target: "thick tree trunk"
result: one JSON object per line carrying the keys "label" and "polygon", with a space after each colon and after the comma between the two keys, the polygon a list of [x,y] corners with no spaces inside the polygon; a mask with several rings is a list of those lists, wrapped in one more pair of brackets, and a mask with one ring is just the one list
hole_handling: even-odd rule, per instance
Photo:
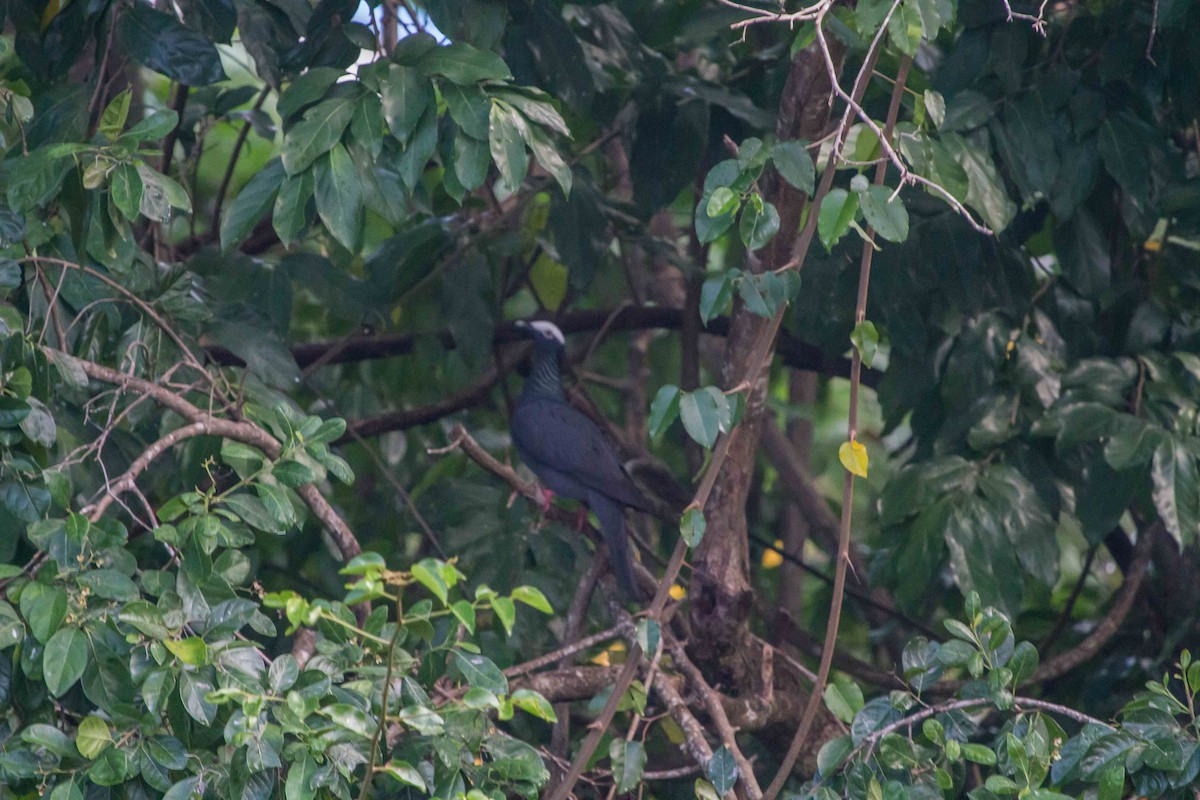
{"label": "thick tree trunk", "polygon": [[[746,502],[756,464],[756,455],[766,412],[765,399],[770,370],[758,376],[747,375],[756,341],[769,320],[750,314],[739,302],[735,307],[727,343],[723,378],[727,389],[747,380],[755,380],[747,393],[746,413],[706,507],[707,532],[693,559],[694,575],[690,593],[692,629],[705,634],[691,642],[696,657],[721,684],[739,687],[743,692],[757,690],[758,666],[748,662],[755,650],[746,646],[748,615],[752,605],[747,537]],[[815,139],[827,132],[831,102],[831,83],[820,53],[814,47],[796,54],[781,98],[776,133],[778,140]],[[791,260],[799,231],[805,196],[782,181],[768,177],[764,180],[765,198],[775,204],[781,219],[780,235],[746,266],[754,271],[779,268]],[[839,50],[835,55],[839,69],[844,54]]]}

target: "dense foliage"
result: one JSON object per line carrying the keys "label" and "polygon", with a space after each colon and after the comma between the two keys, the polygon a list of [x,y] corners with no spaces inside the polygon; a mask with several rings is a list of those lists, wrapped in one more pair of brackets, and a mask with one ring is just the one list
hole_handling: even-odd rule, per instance
{"label": "dense foliage", "polygon": [[[688,796],[943,797],[1194,797],[1199,785],[1200,603],[1200,89],[1200,9],[1183,0],[1016,5],[988,0],[821,0],[814,5],[722,2],[226,0],[9,0],[0,18],[0,797],[323,797]],[[586,338],[569,350],[570,401],[604,424],[666,523],[638,516],[630,527],[658,595],[644,610],[621,607],[588,524],[568,507],[545,509],[508,443],[506,418],[528,354],[511,320],[539,314]]]}

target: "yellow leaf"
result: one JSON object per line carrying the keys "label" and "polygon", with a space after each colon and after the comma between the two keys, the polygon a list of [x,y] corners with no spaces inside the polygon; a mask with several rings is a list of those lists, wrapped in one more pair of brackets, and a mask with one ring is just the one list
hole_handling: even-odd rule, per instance
{"label": "yellow leaf", "polygon": [[536,290],[538,297],[548,310],[557,310],[565,297],[568,285],[568,271],[566,267],[543,253],[534,264],[530,271],[530,280]]}
{"label": "yellow leaf", "polygon": [[47,4],[44,10],[41,21],[41,31],[44,33],[57,15],[69,5],[70,0],[51,0]]}
{"label": "yellow leaf", "polygon": [[782,541],[778,539],[774,541],[774,547],[764,550],[761,561],[761,564],[764,569],[773,569],[779,567],[783,562],[783,557],[777,549],[782,547]]}
{"label": "yellow leaf", "polygon": [[856,440],[844,442],[839,449],[839,459],[846,470],[859,477],[866,478],[868,474],[868,454],[865,447]]}
{"label": "yellow leaf", "polygon": [[685,588],[678,584],[673,584],[668,591],[671,598],[677,601],[681,601],[687,596],[687,592]]}

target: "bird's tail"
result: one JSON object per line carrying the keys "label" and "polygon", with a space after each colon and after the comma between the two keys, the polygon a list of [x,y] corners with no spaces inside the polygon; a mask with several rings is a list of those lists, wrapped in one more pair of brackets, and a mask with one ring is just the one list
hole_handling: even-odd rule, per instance
{"label": "bird's tail", "polygon": [[621,505],[604,495],[592,491],[587,501],[588,505],[596,515],[607,547],[610,566],[622,595],[628,600],[636,601],[641,598],[636,586],[629,548],[624,511]]}

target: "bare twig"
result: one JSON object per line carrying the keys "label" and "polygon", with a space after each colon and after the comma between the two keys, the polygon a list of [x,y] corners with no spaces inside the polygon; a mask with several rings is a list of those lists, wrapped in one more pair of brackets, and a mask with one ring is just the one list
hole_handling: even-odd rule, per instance
{"label": "bare twig", "polygon": [[1163,526],[1160,520],[1139,530],[1138,539],[1134,549],[1134,557],[1126,574],[1124,582],[1113,605],[1091,634],[1072,649],[1043,662],[1023,687],[1059,677],[1092,658],[1119,629],[1131,609],[1149,566],[1153,540],[1160,532]]}
{"label": "bare twig", "polygon": [[1043,651],[1056,640],[1068,623],[1072,615],[1076,603],[1081,594],[1085,584],[1090,576],[1091,568],[1099,547],[1099,542],[1089,547],[1078,578],[1054,626],[1038,643],[1038,650]]}
{"label": "bare twig", "polygon": [[709,715],[719,734],[723,744],[732,755],[738,767],[739,776],[749,800],[759,800],[763,795],[750,763],[740,749],[736,741],[735,732],[723,707],[720,696],[708,683],[699,669],[687,656],[686,650],[681,642],[664,631],[663,635],[671,651],[674,664],[688,677],[689,681],[701,695]]}
{"label": "bare twig", "polygon": [[[239,133],[234,145],[224,174],[216,195],[212,217],[213,231],[219,231],[221,222],[221,214],[224,201],[227,192],[242,148],[252,127],[252,121],[248,118]],[[251,114],[260,110],[271,90],[270,84],[265,84],[256,99]]]}
{"label": "bare twig", "polygon": [[188,424],[169,433],[146,447],[130,466],[117,480],[106,485],[103,496],[87,513],[92,522],[99,520],[112,503],[118,498],[121,493],[133,489],[137,478],[151,463],[171,447],[187,439],[212,433],[212,427],[205,421]]}
{"label": "bare twig", "polygon": [[510,667],[503,671],[506,676],[513,678],[530,673],[543,667],[562,661],[579,652],[628,633],[625,625],[619,625],[591,635],[568,642],[558,649],[521,664]]}

